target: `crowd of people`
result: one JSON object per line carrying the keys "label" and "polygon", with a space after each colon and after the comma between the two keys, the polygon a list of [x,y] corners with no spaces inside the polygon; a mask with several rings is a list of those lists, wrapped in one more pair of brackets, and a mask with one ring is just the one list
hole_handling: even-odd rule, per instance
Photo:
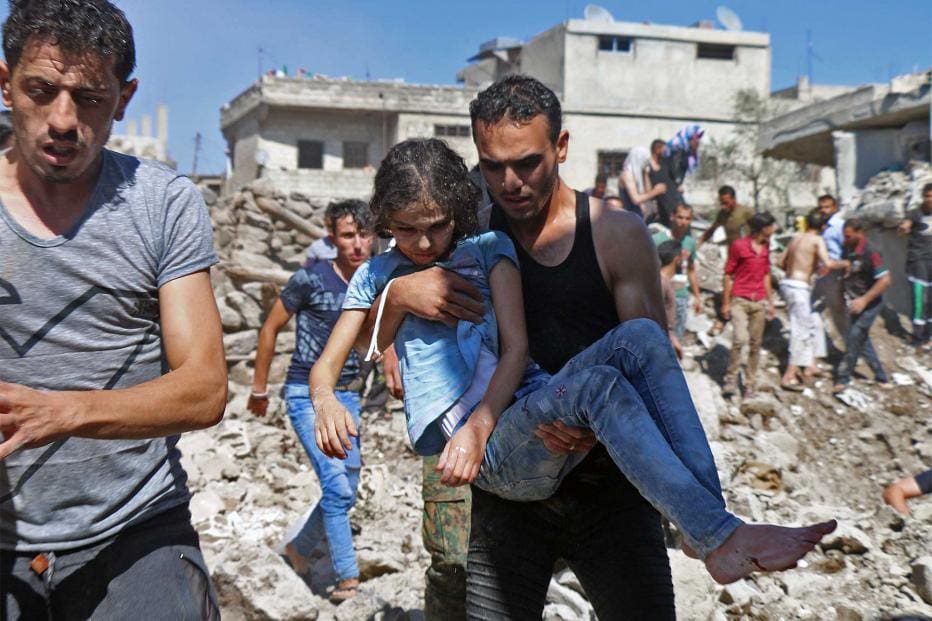
{"label": "crowd of people", "polygon": [[[789,570],[837,526],[833,520],[801,527],[745,523],[726,507],[715,463],[680,366],[688,314],[705,308],[696,272],[698,249],[724,227],[727,252],[720,316],[734,325],[734,347],[724,383],[727,392],[754,394],[764,324],[775,309],[770,252],[775,218],[738,205],[733,187],[719,189],[720,210],[704,234],[692,237],[693,210],[683,199],[683,178],[697,166],[703,129],[695,124],[630,156],[619,183],[619,209],[598,179],[591,195],[570,188],[559,174],[571,141],[556,94],[534,78],[515,74],[479,92],[469,107],[479,169],[469,173],[462,158],[439,139],[408,140],[390,148],[377,173],[371,200],[333,202],[326,211],[327,238],[314,244],[269,311],[259,335],[248,410],[265,417],[269,404],[269,370],[279,332],[295,316],[295,347],[282,393],[289,420],[321,484],[322,497],[284,552],[296,572],[307,575],[313,538],[324,532],[337,581],[329,595],[336,604],[358,595],[360,577],[349,518],[361,469],[359,391],[367,362],[381,361],[388,389],[403,400],[410,444],[424,459],[424,539],[431,556],[424,606],[429,619],[540,618],[555,562],[562,559],[575,573],[600,618],[675,618],[673,587],[661,517],[677,525],[685,554],[701,560],[714,580],[727,584],[755,572]],[[188,510],[190,497],[176,444],[180,433],[218,423],[228,397],[221,325],[208,274],[216,259],[208,210],[193,183],[165,167],[104,149],[113,121],[121,119],[137,88],[132,27],[108,0],[34,0],[13,4],[4,28],[0,91],[12,114],[12,144],[0,157],[0,433],[0,614],[5,618],[96,618],[217,619],[220,609]],[[834,199],[826,195],[779,260],[789,277],[779,284],[790,310],[790,363],[781,385],[791,391],[820,372],[818,301],[841,312],[847,353],[837,369],[836,389],[844,391],[862,354],[881,383],[887,380],[868,336],[891,278],[859,219],[840,219]],[[908,237],[916,339],[927,348],[932,247],[932,186],[925,187],[923,204],[900,228]],[[931,486],[929,472],[891,485],[884,497],[896,508]],[[392,239],[388,251],[378,254],[375,236]],[[742,373],[741,347],[751,349]]]}

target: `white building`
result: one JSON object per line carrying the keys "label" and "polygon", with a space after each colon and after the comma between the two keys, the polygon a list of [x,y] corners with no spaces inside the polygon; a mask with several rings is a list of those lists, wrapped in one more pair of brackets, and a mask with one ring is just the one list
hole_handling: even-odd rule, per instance
{"label": "white building", "polygon": [[259,177],[266,177],[284,191],[299,191],[320,205],[334,199],[368,197],[376,168],[390,146],[408,138],[438,136],[444,138],[471,164],[477,161],[470,137],[468,104],[477,91],[458,87],[423,86],[392,82],[294,78],[267,75],[222,108],[221,128],[227,141],[232,164],[231,187],[237,188]]}
{"label": "white building", "polygon": [[[299,191],[320,203],[339,197],[362,197],[369,195],[375,168],[390,146],[409,137],[437,136],[446,139],[472,165],[476,160],[469,129],[468,105],[478,91],[507,74],[523,73],[536,77],[558,94],[564,107],[564,124],[571,134],[570,155],[560,174],[577,189],[591,186],[597,171],[616,177],[628,152],[637,145],[648,146],[654,138],[669,139],[686,123],[702,123],[709,137],[725,137],[733,130],[733,101],[738,90],[752,89],[766,96],[770,90],[770,39],[767,33],[718,30],[706,21],[690,27],[637,23],[570,19],[524,42],[500,37],[483,44],[471,63],[457,75],[462,87],[409,85],[404,83],[265,76],[221,109],[221,127],[228,144],[232,167],[231,188],[237,188],[263,175],[287,191]],[[715,200],[713,181],[688,184],[688,200],[706,206]],[[808,189],[800,199],[808,204],[815,198]]]}

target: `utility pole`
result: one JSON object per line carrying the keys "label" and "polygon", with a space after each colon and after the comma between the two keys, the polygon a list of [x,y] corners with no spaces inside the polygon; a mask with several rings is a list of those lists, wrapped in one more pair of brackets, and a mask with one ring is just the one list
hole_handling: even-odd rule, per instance
{"label": "utility pole", "polygon": [[191,176],[194,177],[197,175],[198,158],[201,147],[202,136],[200,132],[197,132],[195,137],[194,144],[195,142],[192,166],[192,171]]}

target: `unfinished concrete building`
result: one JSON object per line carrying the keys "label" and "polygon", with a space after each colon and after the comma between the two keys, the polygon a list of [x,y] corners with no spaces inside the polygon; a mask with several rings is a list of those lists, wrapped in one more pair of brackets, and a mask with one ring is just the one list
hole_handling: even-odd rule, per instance
{"label": "unfinished concrete building", "polygon": [[370,194],[376,167],[391,146],[407,138],[436,136],[444,139],[470,163],[477,161],[469,130],[468,102],[475,96],[475,90],[456,87],[410,85],[398,82],[295,78],[266,75],[221,110],[221,126],[232,162],[231,186],[237,188],[259,177],[267,178],[284,191],[298,191],[321,205],[334,199],[366,197]]}
{"label": "unfinished concrete building", "polygon": [[[437,136],[448,141],[471,165],[477,160],[469,131],[468,103],[481,88],[506,75],[521,72],[535,77],[557,92],[564,107],[565,127],[571,132],[571,155],[560,172],[572,187],[589,188],[598,172],[608,174],[611,192],[628,152],[637,145],[647,146],[654,138],[668,139],[686,123],[703,123],[709,138],[724,139],[735,129],[734,102],[737,92],[750,89],[764,96],[769,95],[771,52],[768,33],[716,29],[709,21],[687,27],[606,20],[570,19],[524,42],[504,36],[485,42],[456,77],[463,86],[411,85],[396,81],[363,81],[310,76],[265,75],[221,109],[221,128],[227,142],[232,172],[229,188],[239,187],[262,175],[288,191],[300,191],[319,204],[336,198],[368,196],[375,168],[390,146],[409,137]],[[740,200],[748,200],[751,189],[732,177],[727,174],[694,175],[687,187],[687,200],[701,207],[715,204],[717,183],[727,182],[736,186]],[[847,88],[800,85],[777,93],[792,109]],[[825,184],[823,178],[795,183],[787,199],[796,208],[808,207]]]}
{"label": "unfinished concrete building", "polygon": [[910,299],[904,271],[906,243],[903,237],[896,235],[895,228],[905,210],[918,205],[921,186],[932,181],[928,164],[930,160],[930,118],[932,70],[896,77],[887,84],[867,85],[771,119],[764,126],[759,147],[768,156],[831,167],[835,170],[837,196],[843,211],[864,217],[872,224],[871,237],[880,246],[893,275],[894,286],[886,295],[887,302],[901,312],[909,312]]}

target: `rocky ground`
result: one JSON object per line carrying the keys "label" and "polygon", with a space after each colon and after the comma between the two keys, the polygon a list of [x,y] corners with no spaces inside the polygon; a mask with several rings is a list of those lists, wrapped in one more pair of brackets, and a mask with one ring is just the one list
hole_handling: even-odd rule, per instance
{"label": "rocky ground", "polygon": [[[730,345],[730,328],[713,335],[711,304],[705,314],[689,320],[695,337],[689,339],[684,367],[717,461],[728,504],[734,512],[748,520],[795,524],[837,517],[840,529],[793,571],[754,577],[726,587],[715,585],[699,563],[670,548],[679,618],[700,620],[859,619],[932,619],[932,498],[913,502],[914,515],[904,518],[882,504],[881,491],[885,483],[932,466],[932,357],[908,347],[895,317],[877,322],[871,335],[894,384],[883,388],[858,378],[843,399],[832,396],[827,378],[797,394],[779,390],[779,367],[786,350],[786,318],[782,315],[767,328],[760,395],[748,400],[722,398],[720,386]],[[423,573],[428,560],[420,541],[420,461],[406,446],[402,413],[390,418],[384,410],[366,415],[363,431],[363,469],[358,502],[351,515],[363,581],[359,598],[335,607],[326,600],[326,588],[331,582],[324,545],[315,561],[312,585],[301,580],[279,556],[281,541],[318,499],[321,491],[303,451],[287,423],[282,403],[274,398],[267,418],[258,419],[245,410],[256,333],[262,312],[315,231],[294,232],[269,213],[282,206],[320,224],[319,212],[296,197],[281,197],[266,189],[265,200],[276,204],[257,205],[262,189],[214,206],[223,266],[215,278],[231,361],[231,397],[225,420],[215,428],[185,435],[180,443],[194,495],[192,511],[227,619],[418,619],[423,617]],[[571,572],[564,571],[552,580],[545,619],[591,619],[595,618]],[[703,288],[715,289],[720,260],[714,247],[703,248]],[[272,378],[282,379],[292,333],[283,333]],[[254,257],[273,257],[264,263]]]}

